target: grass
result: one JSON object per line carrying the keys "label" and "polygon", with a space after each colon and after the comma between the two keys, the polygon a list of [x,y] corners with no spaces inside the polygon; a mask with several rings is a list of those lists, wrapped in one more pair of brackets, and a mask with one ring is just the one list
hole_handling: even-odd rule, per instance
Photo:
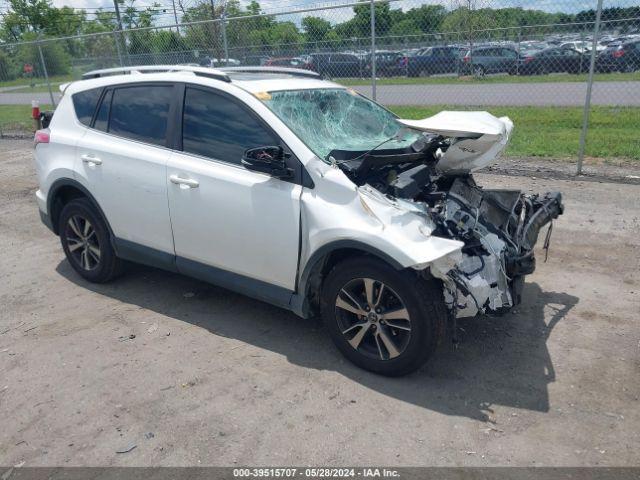
{"label": "grass", "polygon": [[[581,107],[464,107],[438,106],[418,107],[390,106],[390,109],[401,117],[415,119],[424,118],[443,110],[486,110],[497,116],[509,116],[514,123],[514,131],[506,154],[513,157],[546,157],[564,159],[575,159],[578,151],[583,111]],[[605,159],[625,159],[640,160],[640,107],[615,107],[593,106],[591,112],[586,148],[586,156]]]}
{"label": "grass", "polygon": [[[515,157],[543,157],[575,160],[577,154],[582,121],[582,109],[578,107],[455,107],[442,105],[425,107],[397,106],[388,107],[402,118],[417,119],[427,117],[443,110],[487,110],[497,116],[509,116],[515,124],[514,132],[506,154]],[[640,107],[614,107],[594,106],[591,111],[586,152],[588,156],[608,160],[619,159],[640,160]],[[0,131],[13,131],[30,132],[33,128],[30,105],[0,105]],[[42,110],[51,109],[50,105],[43,105]]]}
{"label": "grass", "polygon": [[[47,85],[39,84],[33,87],[29,86],[19,88],[5,93],[48,93],[49,91]],[[52,92],[55,94],[59,92],[59,85],[62,83],[52,83]]]}
{"label": "grass", "polygon": [[[34,127],[34,123],[31,117],[31,106],[27,105],[0,105],[0,132],[16,132],[25,133],[33,131]],[[40,110],[46,110],[51,109],[51,105],[42,105]]]}
{"label": "grass", "polygon": [[[22,86],[26,89],[30,89],[30,86],[32,83],[37,85],[44,84],[45,82],[44,78],[40,77],[32,78],[20,78],[9,81],[0,82],[0,88],[7,87],[11,87]],[[49,77],[50,82],[53,84],[59,84],[73,80],[71,75],[60,75],[56,76]],[[20,90],[18,90],[11,90],[16,92]],[[46,83],[44,88],[46,89]]]}
{"label": "grass", "polygon": [[[414,77],[379,78],[376,83],[379,85],[411,85],[458,84],[484,84],[507,83],[544,83],[567,82],[587,82],[587,74],[551,74],[549,75],[521,76],[499,75],[490,75],[483,78],[478,78],[471,76],[458,77],[454,76]],[[640,72],[632,73],[603,73],[594,75],[594,81],[640,81]],[[365,86],[370,85],[371,79],[357,79],[353,78],[341,79],[339,78],[335,80],[344,85],[351,86]]]}

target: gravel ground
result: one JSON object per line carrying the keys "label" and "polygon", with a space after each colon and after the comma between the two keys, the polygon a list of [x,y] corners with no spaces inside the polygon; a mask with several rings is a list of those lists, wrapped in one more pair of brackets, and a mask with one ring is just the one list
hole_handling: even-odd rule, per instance
{"label": "gravel ground", "polygon": [[2,140],[0,148],[0,464],[33,466],[78,465],[374,465],[403,466],[426,465],[466,466],[503,465],[637,465],[640,440],[639,381],[640,185],[595,181],[496,174],[478,174],[479,182],[488,186],[564,191],[567,213],[556,222],[549,260],[527,279],[524,303],[514,312],[500,318],[483,317],[460,323],[463,342],[457,351],[446,341],[434,359],[417,374],[398,379],[383,378],[360,370],[343,360],[316,321],[305,321],[279,309],[188,278],[144,267],[133,267],[116,283],[91,286],[74,274],[65,259],[58,241],[39,221],[34,196],[36,186],[29,141]]}

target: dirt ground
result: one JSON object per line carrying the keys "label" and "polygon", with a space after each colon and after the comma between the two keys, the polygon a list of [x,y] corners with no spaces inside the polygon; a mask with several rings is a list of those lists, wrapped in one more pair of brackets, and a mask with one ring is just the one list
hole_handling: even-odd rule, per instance
{"label": "dirt ground", "polygon": [[494,187],[517,187],[529,191],[561,190],[566,197],[566,213],[555,224],[549,260],[527,279],[524,303],[514,312],[498,319],[485,317],[461,322],[462,344],[457,351],[446,341],[435,358],[416,374],[396,380],[358,370],[340,356],[317,321],[304,321],[285,311],[185,277],[137,266],[113,284],[91,285],[80,279],[66,262],[58,240],[40,223],[34,196],[36,185],[29,141],[2,140],[0,152],[0,465],[50,466],[91,465],[373,465],[378,466],[591,465],[626,466],[639,464],[640,426],[640,300],[640,185],[610,182],[604,179],[577,180],[546,173],[545,178],[492,174],[477,175],[479,183]]}

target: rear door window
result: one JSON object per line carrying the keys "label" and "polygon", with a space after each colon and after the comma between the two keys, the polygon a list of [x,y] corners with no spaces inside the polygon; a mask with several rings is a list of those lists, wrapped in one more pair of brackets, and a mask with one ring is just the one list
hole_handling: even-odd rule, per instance
{"label": "rear door window", "polygon": [[278,139],[246,108],[226,96],[209,90],[187,87],[185,94],[182,128],[183,151],[234,164],[240,164],[244,151],[255,147],[280,145]]}
{"label": "rear door window", "polygon": [[142,85],[136,86],[121,87],[114,90],[111,105],[108,132],[116,135],[151,144],[164,146],[166,142],[166,135],[168,120],[168,116],[174,89],[173,85]]}
{"label": "rear door window", "polygon": [[103,88],[98,88],[75,93],[72,97],[74,107],[76,115],[79,121],[86,126],[90,126],[102,89]]}

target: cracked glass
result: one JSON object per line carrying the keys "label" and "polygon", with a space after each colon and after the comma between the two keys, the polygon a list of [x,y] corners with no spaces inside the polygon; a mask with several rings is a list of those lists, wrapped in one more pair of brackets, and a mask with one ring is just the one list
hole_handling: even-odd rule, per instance
{"label": "cracked glass", "polygon": [[409,129],[400,124],[394,114],[355,92],[347,89],[308,89],[302,90],[276,91],[257,95],[316,155],[328,162],[328,155],[332,150],[365,151],[376,148],[393,149],[401,149],[409,146],[420,137],[421,133]]}

